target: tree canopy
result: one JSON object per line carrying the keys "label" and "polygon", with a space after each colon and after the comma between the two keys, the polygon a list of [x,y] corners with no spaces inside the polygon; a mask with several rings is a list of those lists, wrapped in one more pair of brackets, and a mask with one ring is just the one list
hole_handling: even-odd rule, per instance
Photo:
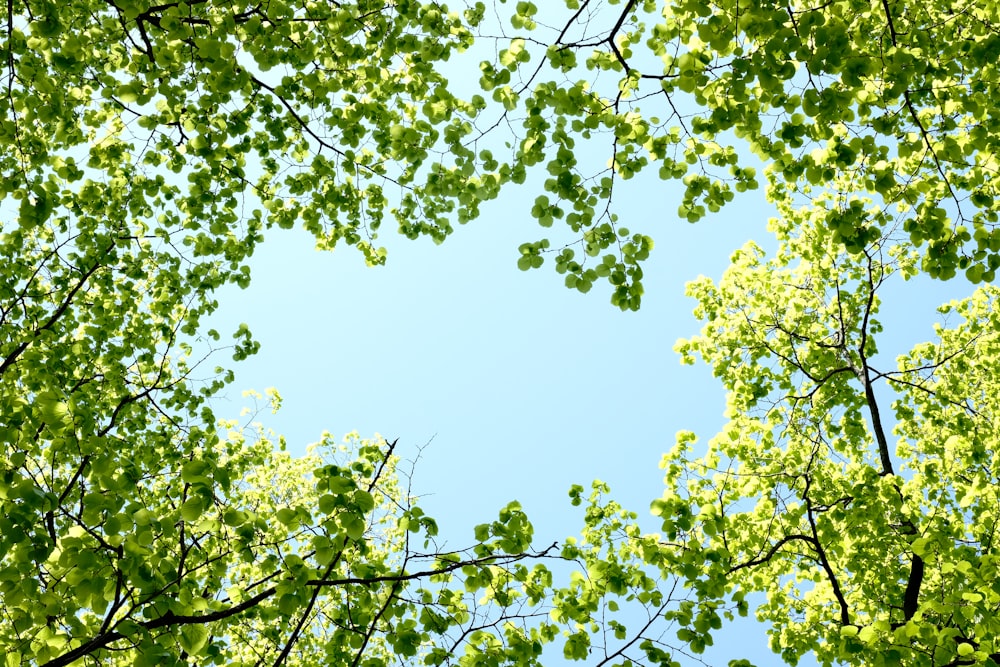
{"label": "tree canopy", "polygon": [[700,335],[678,342],[677,349],[688,364],[701,357],[727,388],[727,425],[700,451],[693,432],[682,432],[664,460],[666,491],[651,507],[661,517],[669,555],[681,568],[699,566],[688,578],[703,586],[698,595],[709,608],[731,598],[745,609],[749,594],[762,593],[766,601],[756,608],[757,618],[772,624],[771,647],[792,665],[809,652],[822,664],[907,665],[998,664],[995,532],[1000,524],[997,447],[992,423],[996,392],[993,350],[998,341],[997,289],[989,285],[942,307],[935,340],[898,352],[893,364],[878,345],[907,324],[879,320],[882,292],[917,272],[917,252],[884,236],[855,254],[845,250],[834,232],[801,216],[806,210],[783,209],[784,216],[771,222],[782,244],[770,260],[754,242],[735,252],[731,266],[719,281],[702,278],[688,285],[705,325]]}
{"label": "tree canopy", "polygon": [[[475,2],[456,10],[435,2],[49,0],[9,0],[0,32],[0,444],[0,643],[7,665],[130,664],[540,664],[544,645],[555,642],[566,659],[669,665],[704,650],[726,618],[751,612],[772,625],[772,646],[790,663],[811,652],[824,664],[917,665],[999,664],[996,532],[1000,508],[994,417],[999,359],[996,289],[988,285],[945,307],[937,340],[901,353],[895,367],[878,357],[880,295],[886,284],[919,276],[990,284],[1000,264],[996,164],[1000,8],[990,3],[693,1],[567,0],[564,7]],[[728,426],[701,450],[687,431],[664,459],[666,491],[652,508],[664,520],[661,535],[644,535],[601,483],[569,493],[585,510],[580,534],[560,545],[533,545],[531,524],[515,502],[478,527],[468,549],[444,552],[435,545],[436,523],[413,502],[398,475],[394,441],[327,436],[302,458],[251,418],[219,422],[212,399],[233,377],[218,359],[226,351],[238,362],[258,349],[248,327],[221,333],[203,326],[221,286],[250,284],[250,257],[268,229],[304,226],[324,249],[350,244],[372,265],[386,261],[377,237],[388,216],[404,237],[443,240],[491,199],[532,188],[523,212],[549,231],[514,253],[522,270],[552,262],[570,287],[585,292],[605,280],[619,309],[638,309],[655,230],[630,231],[613,208],[619,184],[646,170],[683,184],[677,215],[693,223],[763,182],[777,213],[771,227],[779,246],[771,259],[754,243],[736,252],[725,276],[691,283],[703,332],[677,345],[684,361],[704,359],[729,392]]]}

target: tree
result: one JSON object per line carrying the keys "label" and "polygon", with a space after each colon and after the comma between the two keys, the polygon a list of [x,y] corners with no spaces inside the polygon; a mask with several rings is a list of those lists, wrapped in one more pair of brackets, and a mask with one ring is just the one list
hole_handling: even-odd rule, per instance
{"label": "tree", "polygon": [[920,260],[905,238],[884,237],[854,252],[845,251],[838,237],[810,207],[794,209],[789,202],[772,225],[782,243],[770,260],[754,242],[737,251],[722,280],[699,279],[688,286],[705,326],[700,335],[677,343],[684,361],[702,357],[728,390],[727,424],[698,457],[693,432],[680,433],[675,448],[664,457],[667,491],[652,507],[661,517],[672,570],[706,563],[688,578],[699,586],[700,606],[732,599],[746,612],[751,593],[764,594],[756,617],[773,625],[771,645],[791,665],[810,652],[823,664],[914,665],[999,664],[996,533],[1000,523],[1000,469],[994,425],[996,407],[996,353],[1000,335],[996,287],[984,285],[967,298],[943,305],[939,312],[958,321],[936,326],[936,339],[899,354],[893,367],[878,342],[893,333],[878,317],[881,293],[894,282],[913,278]]}
{"label": "tree", "polygon": [[[807,200],[816,192],[840,192],[845,197],[828,199],[817,210],[845,246],[857,251],[879,238],[900,216],[912,246],[923,247],[921,269],[933,277],[950,278],[962,269],[971,282],[992,281],[1000,264],[996,201],[997,123],[991,110],[998,78],[992,64],[1000,48],[998,8],[969,2],[959,6],[912,3],[901,0],[780,3],[742,0],[657,2],[650,0],[600,3],[586,0],[566,3],[576,10],[547,43],[546,64],[564,72],[563,80],[541,81],[541,63],[511,88],[508,73],[484,69],[483,87],[497,86],[494,99],[514,95],[524,107],[519,160],[547,163],[546,189],[555,194],[556,203],[540,196],[533,212],[543,226],[562,217],[575,232],[583,230],[584,254],[593,256],[613,247],[617,221],[606,207],[616,183],[658,164],[661,179],[682,179],[685,191],[677,213],[693,222],[735,198],[733,193],[758,186],[753,160],[747,160],[747,147],[790,189]],[[558,254],[556,269],[571,268],[567,284],[586,287],[601,274],[618,286],[628,276],[638,278],[627,244],[606,263],[611,269],[577,272],[569,247]],[[573,147],[576,134],[586,139],[605,136],[610,151],[609,170],[595,176],[579,170]],[[537,27],[534,3],[521,2],[513,23],[528,32]],[[865,210],[851,203],[848,194],[867,194],[879,207]],[[513,39],[518,61],[530,59],[519,50],[531,38]],[[616,290],[615,302],[626,307],[638,305]],[[588,75],[575,80],[580,52]],[[540,243],[524,248],[532,256],[548,247]],[[563,202],[575,212],[563,215]]]}
{"label": "tree", "polygon": [[[679,624],[678,642],[698,654],[727,614],[747,611],[750,591],[768,594],[757,614],[777,624],[776,646],[789,661],[811,650],[830,663],[972,664],[994,654],[995,447],[991,439],[995,291],[987,287],[953,308],[967,320],[909,355],[895,372],[875,366],[877,292],[890,276],[917,274],[991,282],[1000,263],[996,193],[998,7],[842,0],[825,3],[567,0],[564,14],[518,1],[509,20],[493,25],[482,2],[455,12],[436,2],[187,2],[10,0],[4,20],[0,182],[0,416],[5,459],[0,484],[0,590],[5,618],[0,637],[8,664],[342,662],[381,664],[390,658],[530,664],[558,637],[566,657],[670,664],[675,655],[657,623]],[[248,260],[268,229],[304,225],[324,248],[351,244],[373,265],[386,260],[376,236],[388,214],[404,236],[443,240],[509,184],[525,184],[539,165],[546,174],[530,212],[544,228],[563,220],[562,236],[522,244],[518,266],[536,268],[552,255],[568,286],[584,292],[604,278],[621,309],[638,309],[651,238],[625,229],[612,210],[617,184],[658,163],[660,178],[683,181],[680,216],[694,222],[759,183],[745,144],[765,165],[781,249],[770,263],[747,247],[722,282],[692,286],[708,328],[680,350],[705,357],[731,392],[732,425],[697,459],[686,434],[666,459],[668,492],[653,508],[664,517],[664,539],[644,535],[598,483],[587,502],[582,535],[557,549],[532,547],[530,524],[516,504],[480,527],[468,551],[442,552],[433,547],[435,525],[401,489],[391,444],[350,438],[343,450],[329,437],[308,458],[292,459],[255,425],[217,421],[211,399],[232,377],[212,360],[224,348],[238,361],[257,349],[247,326],[228,344],[202,325],[222,284],[249,284]],[[883,379],[896,389],[899,444],[893,453],[874,383]],[[649,612],[640,625],[614,620],[619,598],[635,600]],[[477,60],[480,90],[464,91],[446,76]],[[610,166],[590,168],[584,147],[604,141]]]}
{"label": "tree", "polygon": [[534,547],[531,524],[515,502],[478,528],[467,550],[442,550],[433,542],[437,529],[399,482],[394,441],[324,438],[306,457],[288,457],[282,442],[251,421],[217,420],[212,399],[233,377],[216,359],[224,349],[238,362],[259,347],[244,324],[229,343],[201,323],[216,308],[215,291],[227,283],[249,283],[248,259],[268,228],[304,224],[326,247],[349,242],[375,264],[385,255],[372,243],[392,193],[403,234],[444,238],[453,220],[475,217],[479,200],[493,196],[500,179],[467,169],[475,155],[466,143],[483,100],[464,102],[452,93],[439,69],[452,51],[468,47],[482,8],[451,15],[432,4],[307,4],[82,2],[11,2],[3,28],[2,212],[0,283],[0,504],[0,649],[7,665],[130,664],[383,664],[390,661],[537,664],[543,646],[556,641],[568,657],[586,657],[590,651],[667,655],[650,618],[630,632],[621,624],[591,639],[605,596],[635,594],[655,608],[671,604],[634,554],[634,516],[604,498],[599,486],[588,503],[583,532],[570,544]]}
{"label": "tree", "polygon": [[[610,170],[586,192],[572,154],[534,155],[554,176],[545,187],[593,220],[622,181],[659,162],[661,178],[681,178],[686,188],[678,213],[694,222],[758,182],[744,146],[765,163],[769,198],[781,215],[773,224],[781,247],[771,261],[754,244],[738,252],[722,281],[698,280],[690,288],[706,325],[702,335],[678,344],[686,361],[701,355],[728,389],[730,423],[698,457],[686,432],[664,460],[667,492],[653,507],[664,520],[666,566],[697,592],[698,600],[682,605],[680,637],[696,649],[709,642],[719,606],[728,602],[747,612],[753,591],[765,594],[756,616],[773,624],[772,645],[791,664],[810,651],[824,663],[925,665],[997,663],[994,532],[997,525],[996,456],[992,425],[996,291],[988,286],[943,309],[965,321],[938,331],[939,340],[903,354],[895,371],[875,361],[878,295],[888,281],[921,273],[946,280],[961,271],[971,283],[991,282],[1000,263],[996,202],[997,125],[990,109],[998,79],[990,63],[1000,45],[996,7],[938,6],[888,0],[876,3],[667,2],[571,3],[578,11],[560,28],[546,55],[574,73],[578,51],[593,49],[583,66],[592,72],[609,72],[616,89],[597,78],[551,84],[524,79],[524,150],[561,145],[559,129],[570,128],[589,138],[605,130],[611,149]],[[521,3],[517,23],[533,28],[533,5]],[[884,381],[898,395],[890,410],[875,385]],[[615,218],[604,208],[603,229],[614,232]],[[541,199],[535,215],[557,217]]]}

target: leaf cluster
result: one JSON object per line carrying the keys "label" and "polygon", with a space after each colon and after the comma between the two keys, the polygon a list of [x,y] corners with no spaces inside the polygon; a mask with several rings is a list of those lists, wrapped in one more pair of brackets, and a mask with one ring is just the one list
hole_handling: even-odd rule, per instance
{"label": "leaf cluster", "polygon": [[756,618],[771,625],[771,647],[791,665],[811,653],[823,664],[912,665],[998,664],[995,532],[1000,523],[1000,460],[993,430],[995,396],[994,351],[1000,332],[996,311],[997,289],[987,285],[939,310],[959,321],[936,327],[936,339],[899,356],[895,367],[882,365],[876,341],[886,338],[878,314],[880,295],[914,272],[919,259],[907,242],[883,237],[852,253],[811,207],[801,207],[772,222],[782,242],[772,259],[752,242],[735,253],[730,267],[719,281],[703,278],[688,284],[704,327],[699,335],[680,341],[676,349],[688,364],[703,358],[728,390],[726,426],[699,452],[694,433],[683,432],[664,460],[666,492],[651,508],[660,518],[674,568],[698,590],[701,606],[733,600],[747,611],[749,595],[760,594]]}

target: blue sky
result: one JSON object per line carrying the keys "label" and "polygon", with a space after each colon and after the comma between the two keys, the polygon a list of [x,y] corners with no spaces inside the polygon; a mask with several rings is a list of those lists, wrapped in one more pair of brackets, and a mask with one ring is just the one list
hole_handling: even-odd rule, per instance
{"label": "blue sky", "polygon": [[461,228],[443,245],[385,237],[390,259],[385,267],[368,268],[351,248],[320,254],[305,233],[272,231],[253,260],[253,286],[221,295],[220,331],[247,321],[263,349],[237,368],[230,396],[239,402],[241,389],[276,386],[286,401],[280,413],[265,420],[298,450],[325,430],[398,437],[408,456],[433,439],[418,465],[415,488],[446,525],[480,523],[511,498],[518,498],[536,519],[537,526],[562,533],[568,529],[558,513],[570,485],[599,478],[612,484],[626,503],[644,511],[662,489],[657,462],[679,428],[710,432],[721,423],[723,394],[705,367],[681,367],[672,349],[675,340],[698,330],[682,285],[700,273],[719,275],[733,249],[749,238],[762,235],[767,213],[745,206],[696,226],[674,218],[675,205],[638,202],[627,215],[659,239],[647,272],[645,301],[640,313],[622,313],[612,306],[601,284],[586,296],[567,289],[551,267],[523,273],[515,267],[518,243],[541,236],[528,214],[535,191],[511,189],[505,202],[494,202],[482,219]]}
{"label": "blue sky", "polygon": [[[760,191],[741,194],[723,211],[693,225],[676,218],[681,190],[649,175],[617,184],[615,209],[624,227],[653,236],[656,246],[645,268],[645,298],[639,313],[623,313],[610,305],[608,290],[600,283],[586,296],[566,288],[549,263],[534,272],[517,271],[518,244],[546,236],[528,214],[540,186],[508,187],[501,200],[485,204],[481,218],[460,228],[441,246],[394,236],[388,221],[379,241],[390,249],[387,266],[369,269],[350,247],[324,254],[313,249],[313,239],[302,231],[271,230],[252,261],[253,281],[248,290],[229,289],[218,296],[222,307],[211,325],[226,333],[245,321],[262,345],[259,354],[236,366],[236,380],[228,391],[234,417],[245,401],[240,390],[277,387],[285,401],[278,415],[261,415],[265,425],[286,436],[293,452],[300,453],[324,431],[399,438],[398,453],[405,459],[418,457],[413,484],[423,509],[438,520],[446,549],[471,544],[473,525],[491,520],[509,500],[520,500],[535,525],[538,546],[577,533],[581,515],[568,503],[568,487],[598,479],[608,482],[617,501],[639,513],[646,530],[656,532],[659,523],[648,514],[649,502],[663,493],[659,460],[678,430],[694,430],[706,442],[723,423],[724,394],[707,366],[682,367],[672,349],[676,339],[694,334],[701,327],[690,314],[695,302],[684,297],[684,284],[701,274],[719,278],[732,252],[750,239],[773,248],[765,223],[774,213]],[[888,359],[929,336],[934,306],[966,286],[923,281],[903,284],[882,310],[887,333],[879,346]],[[750,621],[721,630],[707,663],[722,666],[732,657],[746,657],[763,666],[781,662],[767,650],[765,628]]]}
{"label": "blue sky", "polygon": [[[315,252],[311,238],[302,232],[271,231],[253,261],[253,283],[249,289],[223,292],[215,325],[225,332],[246,321],[262,345],[260,353],[236,367],[236,380],[227,393],[239,409],[242,389],[277,387],[285,399],[281,412],[263,417],[266,425],[287,437],[293,452],[301,452],[325,430],[399,438],[402,458],[420,457],[412,484],[423,508],[438,520],[447,548],[469,545],[474,524],[490,520],[507,501],[519,499],[534,522],[539,546],[578,532],[581,516],[568,502],[567,488],[599,479],[610,482],[615,499],[637,512],[651,533],[659,527],[648,513],[649,502],[663,492],[658,461],[679,429],[696,430],[705,442],[722,424],[723,393],[706,366],[682,367],[671,346],[700,327],[691,314],[693,302],[683,296],[684,283],[700,274],[720,276],[732,251],[752,237],[767,248],[766,220],[772,213],[759,192],[745,195],[720,213],[694,226],[675,218],[676,190],[669,184],[635,181],[619,191],[622,223],[653,236],[657,245],[646,269],[646,296],[640,313],[623,313],[611,306],[602,285],[585,295],[566,289],[550,265],[528,273],[516,270],[517,244],[542,236],[527,212],[537,191],[527,186],[508,190],[504,200],[487,206],[482,218],[461,228],[442,246],[385,235],[390,257],[386,267],[366,268],[359,254],[346,247],[333,253]],[[962,283],[902,282],[882,308],[887,331],[880,348],[888,358],[929,337],[934,305],[967,288]],[[748,657],[763,665],[779,663],[767,650],[764,627],[745,621],[719,633],[716,652],[706,655],[709,664],[724,665],[731,657]]]}
{"label": "blue sky", "polygon": [[[578,532],[581,514],[568,503],[568,487],[600,479],[611,484],[614,497],[638,513],[650,533],[659,529],[648,503],[663,492],[660,455],[673,444],[675,431],[692,428],[708,438],[722,423],[723,394],[707,367],[682,367],[672,349],[675,340],[699,329],[691,313],[694,303],[683,296],[683,284],[699,274],[720,275],[732,251],[751,237],[763,240],[768,210],[756,194],[697,226],[677,219],[675,187],[653,181],[618,190],[632,204],[620,210],[625,226],[654,235],[657,245],[646,269],[646,297],[639,313],[623,313],[610,304],[603,284],[585,295],[566,288],[549,264],[529,273],[516,269],[517,245],[543,236],[528,213],[537,191],[527,187],[509,190],[504,200],[487,206],[483,218],[460,228],[441,246],[389,236],[379,239],[390,248],[387,266],[369,269],[350,247],[322,254],[304,232],[271,231],[253,259],[253,284],[246,290],[231,289],[220,296],[221,309],[213,325],[225,332],[246,321],[262,345],[260,353],[235,367],[236,380],[227,393],[239,409],[242,389],[277,387],[285,401],[280,413],[261,417],[267,426],[286,436],[293,451],[300,452],[324,430],[400,438],[399,452],[405,459],[420,455],[412,485],[424,510],[437,519],[449,548],[469,545],[474,524],[492,520],[507,501],[519,499],[534,522],[539,546]],[[766,646],[763,632],[756,632],[759,647]]]}

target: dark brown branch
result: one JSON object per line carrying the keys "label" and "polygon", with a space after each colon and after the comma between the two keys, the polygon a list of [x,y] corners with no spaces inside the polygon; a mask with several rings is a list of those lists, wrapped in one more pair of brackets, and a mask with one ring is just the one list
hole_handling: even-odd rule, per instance
{"label": "dark brown branch", "polygon": [[[57,506],[61,506],[88,464],[92,456],[88,454],[83,457],[73,476],[67,484],[66,487],[58,499]],[[48,514],[52,514],[51,510]]]}
{"label": "dark brown branch", "polygon": [[805,478],[805,487],[803,494],[807,510],[806,514],[811,528],[813,541],[819,562],[826,574],[834,595],[840,608],[840,623],[845,626],[850,623],[850,616],[849,607],[841,589],[837,577],[830,564],[819,538],[811,499],[809,497],[809,488],[811,480],[808,474]]}
{"label": "dark brown branch", "polygon": [[[312,593],[309,600],[298,621],[288,638],[278,656],[273,663],[274,667],[279,667],[283,664],[300,635],[305,624],[309,618],[316,603],[322,591],[322,587],[317,587]],[[349,538],[345,535],[342,539],[340,548],[335,558],[333,558],[327,567],[324,578],[328,576],[336,568],[340,561],[349,542]]]}
{"label": "dark brown branch", "polygon": [[[29,338],[16,347],[10,354],[5,357],[0,365],[0,376],[15,362],[38,336],[42,332],[52,327],[63,315],[76,295],[84,286],[92,275],[100,268],[106,265],[99,261],[90,268],[72,288],[46,323],[34,330]],[[113,249],[114,243],[104,251],[105,255]]]}
{"label": "dark brown branch", "polygon": [[[274,667],[279,667],[283,664],[301,633],[322,591],[322,586],[317,586],[310,597],[309,601],[301,614],[295,627],[290,634],[283,648],[274,662]],[[379,465],[368,485],[367,491],[372,492],[391,458],[398,438],[390,444],[386,439],[388,447]],[[339,551],[327,567],[322,579],[327,579],[339,563],[349,542],[349,538],[345,535],[342,539]],[[393,597],[391,593],[380,615],[388,606]],[[394,592],[400,582],[396,582],[393,587]],[[371,629],[374,629],[374,621]],[[403,565],[405,569],[405,560]]]}
{"label": "dark brown branch", "polygon": [[815,549],[817,546],[815,539],[809,536],[801,534],[792,534],[783,537],[771,547],[765,555],[737,565],[730,567],[727,573],[733,573],[743,569],[763,564],[769,562],[785,544],[794,541],[803,541],[809,544]]}
{"label": "dark brown branch", "polygon": [[554,543],[540,552],[503,555],[494,555],[454,562],[444,567],[411,573],[403,573],[366,578],[350,577],[335,579],[316,579],[307,581],[306,584],[310,586],[336,586],[352,584],[369,585],[379,583],[398,583],[448,573],[467,566],[475,566],[499,563],[504,565],[520,561],[529,558],[544,558],[549,556],[551,551],[556,548],[558,544]]}
{"label": "dark brown branch", "polygon": [[[579,17],[590,1],[584,2],[574,15],[566,23],[554,42],[555,45],[562,45],[561,49],[572,48],[596,47],[604,44],[608,45],[627,75],[633,69],[620,51],[614,40],[629,13],[634,10],[637,0],[629,0],[606,37],[596,38],[591,40],[566,43],[562,41],[571,26]],[[665,74],[658,75],[648,74],[640,74],[639,78],[646,79],[662,80],[676,77],[675,75]],[[532,77],[536,76],[541,67],[541,63]]]}
{"label": "dark brown branch", "polygon": [[904,102],[909,112],[911,117],[919,130],[924,144],[928,152],[933,160],[938,173],[947,187],[950,195],[955,203],[959,218],[963,219],[960,200],[954,190],[950,180],[944,170],[941,161],[933,147],[929,134],[920,119],[911,98],[909,89],[903,92]]}
{"label": "dark brown branch", "polygon": [[891,41],[894,47],[897,45],[897,34],[894,25],[888,0],[882,0],[883,9],[887,20]]}
{"label": "dark brown branch", "polygon": [[378,469],[369,484],[367,491],[371,492],[380,478],[385,468],[393,453],[399,438],[397,438],[390,444],[386,438],[385,442],[389,446],[382,460]]}
{"label": "dark brown branch", "polygon": [[342,150],[320,137],[305,120],[298,113],[287,99],[283,96],[278,94],[275,89],[251,74],[250,78],[253,83],[272,94],[285,108],[300,128],[322,147],[327,149],[358,167],[373,175],[384,179],[398,186],[412,191],[411,186],[402,183],[386,174],[380,174],[371,167],[355,161],[350,161]]}
{"label": "dark brown branch", "polygon": [[565,23],[562,30],[555,40],[554,44],[561,44],[563,39],[569,30],[570,26],[577,21],[583,12],[590,4],[590,0],[584,0],[573,16]]}
{"label": "dark brown branch", "polygon": [[651,614],[646,624],[638,631],[634,637],[613,653],[597,663],[595,667],[602,667],[618,657],[624,657],[624,652],[632,646],[637,641],[643,638],[643,633],[647,631],[663,614],[671,603],[668,601],[657,610],[655,614]]}
{"label": "dark brown branch", "polygon": [[887,440],[881,420],[879,410],[869,374],[869,368],[866,362],[866,358],[862,356],[861,379],[864,386],[865,395],[872,419],[872,424],[879,450],[880,461],[882,466],[881,475],[895,475],[889,453]]}
{"label": "dark brown branch", "polygon": [[123,604],[125,599],[122,595],[123,581],[123,575],[121,569],[116,569],[115,578],[116,582],[114,599],[104,618],[100,630],[101,633],[105,633],[110,627],[114,617]]}
{"label": "dark brown branch", "polygon": [[627,16],[635,7],[637,0],[629,0],[619,16],[607,39],[609,42],[613,42],[613,40],[621,28]]}
{"label": "dark brown branch", "polygon": [[903,608],[904,619],[908,621],[912,618],[918,609],[920,588],[924,574],[924,562],[921,556],[914,554],[912,558],[910,572],[908,578],[907,585],[904,593]]}
{"label": "dark brown branch", "polygon": [[[400,586],[400,582],[395,582],[385,600],[367,628],[362,644],[356,652],[350,667],[357,667],[363,657],[364,650],[369,644],[377,629],[378,623],[384,616],[395,598]],[[404,559],[404,567],[406,562]]]}
{"label": "dark brown branch", "polygon": [[[902,373],[893,372],[878,374],[888,382],[903,386],[910,387],[931,396],[941,399],[937,392],[918,383],[903,379],[895,376]],[[978,417],[983,417],[980,412],[966,402],[959,401],[949,398],[944,398],[946,403]],[[906,369],[905,374],[910,372],[914,369]]]}
{"label": "dark brown branch", "polygon": [[865,350],[867,344],[869,319],[873,311],[876,288],[872,276],[872,259],[868,255],[868,293],[864,311],[863,320],[860,328],[861,338],[857,348],[860,361],[859,378],[863,384],[867,404],[871,415],[873,432],[878,445],[880,460],[882,467],[881,475],[894,475],[887,439],[880,415],[878,404],[873,389],[870,370]]}
{"label": "dark brown branch", "polygon": [[[235,606],[219,611],[197,616],[179,616],[169,612],[162,617],[138,624],[148,630],[170,626],[176,626],[197,623],[208,623],[233,616],[253,607],[276,593],[276,587],[272,587],[251,598]],[[110,631],[97,636],[78,647],[42,665],[41,667],[63,667],[116,641],[127,637],[118,631]]]}

